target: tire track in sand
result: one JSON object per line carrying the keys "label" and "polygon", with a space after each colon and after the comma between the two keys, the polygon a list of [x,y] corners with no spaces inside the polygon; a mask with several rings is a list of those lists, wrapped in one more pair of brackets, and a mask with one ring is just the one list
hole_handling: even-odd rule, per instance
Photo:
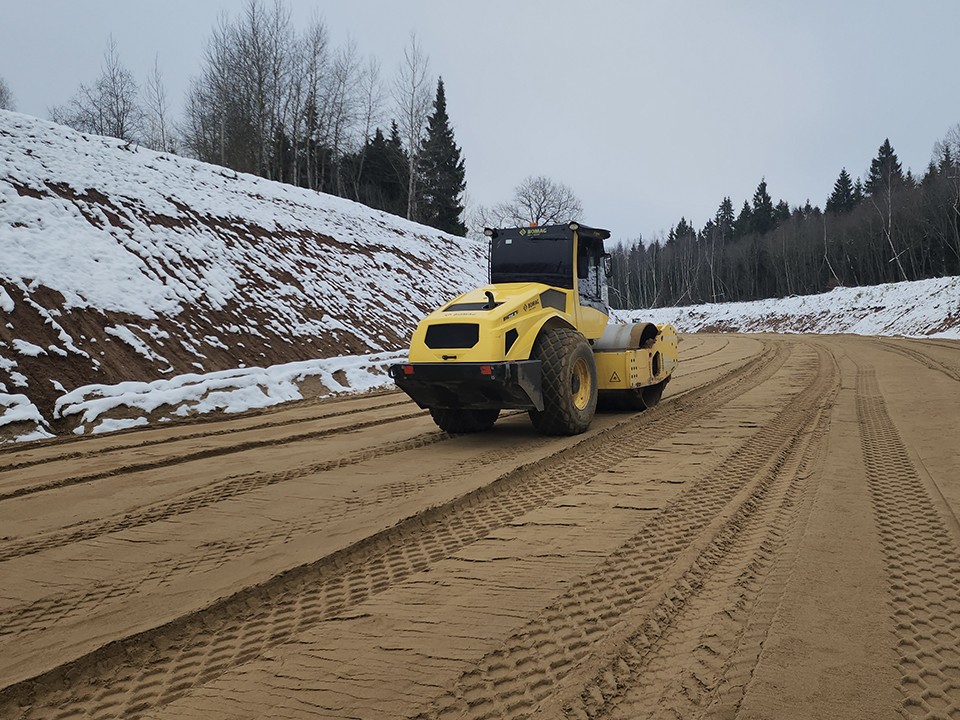
{"label": "tire track in sand", "polygon": [[960,683],[957,679],[960,668],[960,549],[910,458],[907,449],[889,415],[872,367],[862,365],[857,376],[857,409],[867,479],[882,548],[890,572],[890,594],[899,660],[904,717],[911,718],[960,718]]}
{"label": "tire track in sand", "polygon": [[122,716],[130,719],[155,706],[169,703],[197,684],[204,683],[356,604],[444,558],[612,466],[683,429],[697,417],[713,411],[770,378],[783,363],[787,352],[785,343],[770,342],[751,366],[738,368],[710,382],[676,402],[667,403],[546,458],[510,472],[490,484],[436,508],[432,508],[315,563],[286,572],[259,586],[245,589],[206,608],[149,631],[111,643],[76,660],[0,691],[0,716],[25,718]]}
{"label": "tire track in sand", "polygon": [[881,340],[880,343],[883,348],[892,351],[917,362],[925,367],[936,371],[955,381],[960,381],[960,370],[956,366],[952,367],[934,358],[921,350],[901,345],[894,342]]}
{"label": "tire track in sand", "polygon": [[[396,400],[397,392],[369,396],[369,400],[375,403],[382,398],[385,402],[354,408],[336,410],[336,404],[344,402],[354,403],[361,398],[349,397],[313,401],[317,413],[296,417],[288,417],[277,420],[264,420],[262,415],[266,413],[283,416],[299,409],[296,405],[266,408],[248,419],[240,415],[228,418],[199,416],[182,421],[165,424],[165,428],[182,425],[184,432],[176,435],[166,435],[146,440],[139,437],[151,431],[124,432],[98,437],[106,442],[113,439],[113,444],[97,445],[96,449],[90,449],[91,443],[97,436],[58,439],[56,443],[29,449],[17,445],[0,446],[0,472],[25,468],[43,464],[136,450],[202,439],[219,437],[236,433],[290,426],[391,408],[410,403],[407,398]],[[9,456],[20,456],[24,459],[8,461]],[[214,426],[203,430],[204,424]]]}
{"label": "tire track in sand", "polygon": [[[839,389],[838,374],[832,358],[821,357],[823,372],[811,394],[819,400],[811,404],[808,424],[785,448],[785,461],[759,484],[757,493],[739,510],[742,523],[738,532],[730,537],[730,551],[724,556],[718,550],[737,523],[728,524],[715,541],[718,547],[708,548],[648,616],[642,626],[594,676],[574,700],[564,703],[564,715],[573,718],[656,718],[733,717],[759,656],[786,586],[816,493],[813,468],[823,460],[822,441],[829,430],[830,412]],[[677,602],[689,585],[693,590],[681,606]]]}
{"label": "tire track in sand", "polygon": [[199,545],[192,552],[182,553],[151,564],[141,572],[134,571],[90,589],[86,587],[75,592],[50,595],[31,603],[13,607],[0,614],[0,637],[9,636],[16,637],[42,627],[46,629],[87,613],[107,600],[115,602],[136,593],[142,593],[169,585],[176,579],[210,571],[270,545],[284,544],[298,536],[321,529],[334,520],[342,520],[367,508],[403,499],[447,480],[452,476],[469,475],[494,464],[513,461],[524,455],[538,450],[552,440],[544,437],[495,452],[485,452],[462,461],[443,471],[421,476],[413,480],[401,480],[379,486],[370,494],[334,498],[317,512],[291,520],[274,523],[231,540]]}
{"label": "tire track in sand", "polygon": [[[435,430],[406,440],[376,446],[333,459],[275,473],[254,472],[244,475],[229,477],[180,496],[117,516],[91,522],[87,521],[55,531],[5,542],[0,548],[0,562],[112,533],[156,522],[187,513],[279,483],[359,463],[372,458],[385,456],[423,447],[448,439],[449,435]],[[357,426],[338,429],[352,429]]]}
{"label": "tire track in sand", "polygon": [[[348,431],[370,428],[386,424],[426,416],[426,411],[417,409],[413,412],[407,412],[385,418],[378,418],[367,421],[354,422],[350,424],[259,440],[250,440],[225,446],[213,447],[175,455],[168,455],[154,460],[122,464],[104,471],[64,477],[55,480],[28,485],[0,492],[0,502],[38,493],[115,477],[120,475],[159,469],[189,462],[263,448],[280,446],[293,442],[322,438]],[[0,469],[5,472],[22,468],[17,464]],[[272,427],[281,427],[301,422],[294,421],[290,423],[281,423]]]}
{"label": "tire track in sand", "polygon": [[[799,373],[805,388],[719,468],[682,493],[596,569],[579,580],[535,618],[461,675],[446,694],[435,700],[430,710],[417,716],[418,720],[441,718],[524,718],[579,679],[599,644],[626,644],[618,660],[633,656],[630,639],[640,646],[669,626],[703,584],[705,577],[728,555],[748,518],[761,508],[771,486],[781,476],[800,439],[820,415],[819,389],[830,387],[834,374],[819,375],[820,367],[807,367]],[[599,680],[584,691],[599,707],[607,700],[603,689],[619,687],[610,667],[603,669]],[[635,608],[647,607],[659,597],[643,619],[636,618]],[[694,556],[678,563],[694,548]]]}

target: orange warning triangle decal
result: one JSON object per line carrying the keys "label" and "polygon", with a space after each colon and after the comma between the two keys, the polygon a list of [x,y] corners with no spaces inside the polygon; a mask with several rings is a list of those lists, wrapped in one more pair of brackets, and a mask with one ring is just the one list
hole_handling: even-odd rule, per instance
{"label": "orange warning triangle decal", "polygon": [[611,377],[609,382],[613,383],[617,383],[621,382],[621,380],[619,376],[615,371]]}

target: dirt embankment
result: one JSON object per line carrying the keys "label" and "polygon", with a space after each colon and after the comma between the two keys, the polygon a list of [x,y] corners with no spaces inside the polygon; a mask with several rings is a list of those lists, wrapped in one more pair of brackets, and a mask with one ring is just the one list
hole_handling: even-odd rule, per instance
{"label": "dirt embankment", "polygon": [[0,156],[10,160],[0,172],[0,228],[4,233],[0,264],[0,393],[27,396],[49,422],[56,398],[80,386],[160,379],[179,375],[403,348],[417,320],[456,292],[478,284],[485,272],[485,244],[454,236],[343,199],[140,148],[116,140],[85,135],[35,118],[0,110]]}
{"label": "dirt embankment", "polygon": [[0,717],[244,718],[277,717],[560,718],[939,718],[960,716],[960,481],[960,462],[951,439],[960,435],[960,348],[957,343],[837,337],[684,336],[681,368],[660,405],[642,414],[601,414],[587,435],[562,439],[537,437],[522,414],[505,415],[488,435],[450,437],[436,431],[428,416],[398,394],[290,406],[238,419],[100,437],[0,452]]}

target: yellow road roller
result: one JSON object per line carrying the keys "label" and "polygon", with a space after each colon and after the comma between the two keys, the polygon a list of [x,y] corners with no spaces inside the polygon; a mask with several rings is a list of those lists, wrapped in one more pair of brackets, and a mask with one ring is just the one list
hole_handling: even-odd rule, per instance
{"label": "yellow road roller", "polygon": [[599,405],[639,411],[657,404],[679,361],[677,331],[669,324],[640,323],[618,324],[609,322],[608,285],[610,258],[602,246],[610,232],[573,222],[562,225],[489,229],[489,284],[456,297],[421,320],[412,337],[408,362],[390,366],[389,375],[421,408],[428,409],[439,428],[450,433],[475,433],[491,429],[503,409],[525,409],[537,431],[553,435],[574,435],[587,430]]}

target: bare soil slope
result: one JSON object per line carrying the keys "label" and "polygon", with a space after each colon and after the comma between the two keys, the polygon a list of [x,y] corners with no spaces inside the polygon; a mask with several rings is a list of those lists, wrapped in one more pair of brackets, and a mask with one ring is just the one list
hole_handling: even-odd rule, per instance
{"label": "bare soil slope", "polygon": [[643,414],[603,414],[584,437],[537,437],[523,415],[504,417],[488,435],[452,437],[437,432],[429,418],[398,394],[299,404],[243,418],[4,450],[0,462],[0,718],[252,718],[525,718],[833,718],[960,717],[960,461],[953,440],[960,436],[960,344],[846,337],[685,335],[680,369],[660,406]]}

